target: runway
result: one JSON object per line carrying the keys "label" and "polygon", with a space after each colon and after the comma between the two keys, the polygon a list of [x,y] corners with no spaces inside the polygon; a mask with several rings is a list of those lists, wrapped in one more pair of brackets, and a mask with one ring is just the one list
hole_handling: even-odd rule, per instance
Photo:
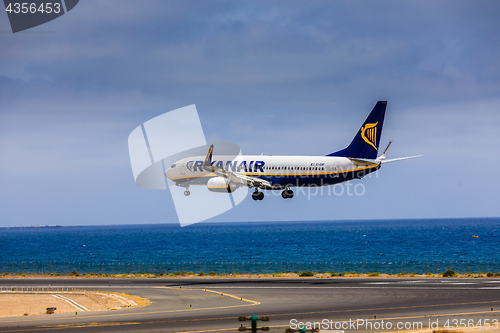
{"label": "runway", "polygon": [[321,328],[366,332],[398,331],[408,327],[413,328],[428,328],[433,325],[472,325],[477,327],[488,322],[491,328],[500,318],[500,279],[433,279],[403,278],[379,279],[374,278],[332,279],[261,279],[182,278],[176,279],[87,279],[49,278],[45,279],[0,279],[0,285],[6,287],[36,286],[75,287],[90,290],[121,291],[147,298],[153,302],[150,306],[112,311],[92,311],[79,313],[77,318],[74,314],[61,314],[0,318],[0,330],[6,332],[161,332],[236,332],[240,325],[250,326],[249,322],[238,322],[238,316],[269,316],[269,322],[259,322],[259,326],[269,326],[271,332],[283,332],[288,328],[301,322],[305,324],[322,323]]}

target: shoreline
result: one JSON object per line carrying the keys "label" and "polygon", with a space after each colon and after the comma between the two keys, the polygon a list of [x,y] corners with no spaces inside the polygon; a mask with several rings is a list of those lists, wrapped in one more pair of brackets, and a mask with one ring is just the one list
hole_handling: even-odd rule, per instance
{"label": "shoreline", "polygon": [[318,273],[307,271],[308,272],[290,273],[252,274],[242,274],[238,273],[232,274],[217,274],[213,272],[206,274],[202,272],[196,274],[192,272],[176,272],[168,274],[100,274],[94,273],[82,274],[75,272],[66,274],[58,273],[38,273],[28,274],[6,273],[0,274],[0,279],[38,279],[59,278],[76,279],[99,278],[114,278],[118,279],[143,278],[192,278],[201,279],[212,278],[231,279],[246,278],[254,279],[267,278],[314,279],[330,279],[353,278],[382,278],[386,279],[403,278],[423,278],[427,279],[458,278],[487,278],[500,279],[500,273],[470,273],[462,274],[449,271],[439,274],[417,274],[413,273],[409,274],[388,274],[375,272],[359,273],[354,272],[346,273]]}

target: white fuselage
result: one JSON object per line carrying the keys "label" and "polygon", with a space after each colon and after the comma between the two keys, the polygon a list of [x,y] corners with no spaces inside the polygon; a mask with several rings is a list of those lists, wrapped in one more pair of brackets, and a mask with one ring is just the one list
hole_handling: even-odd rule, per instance
{"label": "white fuselage", "polygon": [[[380,163],[372,163],[355,160],[343,157],[319,156],[265,156],[259,155],[241,156],[220,156],[214,155],[212,161],[212,165],[219,168],[241,174],[266,180],[271,183],[272,187],[267,189],[280,189],[295,186],[319,186],[332,185],[353,179],[360,178],[369,173],[378,170]],[[166,171],[165,175],[179,186],[206,185],[209,179],[218,176],[202,169],[205,156],[195,156],[177,161]]]}

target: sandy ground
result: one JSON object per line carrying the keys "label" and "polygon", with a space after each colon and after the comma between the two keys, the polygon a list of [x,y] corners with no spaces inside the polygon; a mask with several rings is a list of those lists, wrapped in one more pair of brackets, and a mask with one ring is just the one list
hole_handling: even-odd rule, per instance
{"label": "sandy ground", "polygon": [[60,313],[81,312],[78,308],[62,299],[52,296],[56,294],[70,299],[91,311],[107,310],[128,307],[145,306],[151,303],[147,300],[137,296],[121,293],[99,292],[88,292],[85,294],[59,293],[50,294],[30,293],[0,293],[0,317],[16,316],[35,315],[46,314],[46,308],[51,307],[57,308],[56,313]]}

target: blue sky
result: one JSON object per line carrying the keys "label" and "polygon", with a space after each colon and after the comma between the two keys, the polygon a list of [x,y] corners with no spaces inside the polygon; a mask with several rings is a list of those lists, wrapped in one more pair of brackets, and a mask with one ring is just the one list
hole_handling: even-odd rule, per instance
{"label": "blue sky", "polygon": [[178,220],[168,191],[143,190],[134,184],[127,148],[127,136],[138,125],[162,113],[195,103],[207,140],[236,142],[245,154],[300,155],[324,155],[346,147],[377,100],[389,101],[381,146],[394,139],[390,157],[424,154],[422,158],[385,165],[375,176],[358,181],[366,186],[364,196],[326,195],[309,198],[299,195],[288,201],[271,195],[256,203],[249,196],[241,205],[211,221],[323,220],[500,216],[498,172],[500,133],[500,2],[492,1],[176,1],[85,0],[63,17],[27,31],[11,34],[6,13],[0,13],[0,160],[0,226],[171,223]]}

